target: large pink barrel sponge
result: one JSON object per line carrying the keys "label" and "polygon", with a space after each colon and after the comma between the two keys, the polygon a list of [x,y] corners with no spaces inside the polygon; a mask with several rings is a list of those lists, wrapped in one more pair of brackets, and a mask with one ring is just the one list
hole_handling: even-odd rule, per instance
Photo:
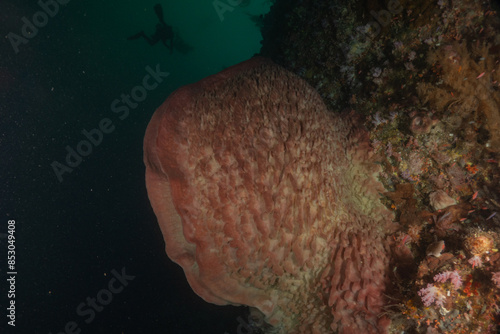
{"label": "large pink barrel sponge", "polygon": [[328,111],[316,91],[297,76],[263,58],[253,58],[194,84],[178,89],[156,111],[147,128],[144,143],[147,191],[165,240],[167,255],[182,267],[193,290],[206,301],[217,304],[248,305],[259,309],[279,333],[385,333],[390,321],[379,316],[385,303],[384,294],[388,279],[388,252],[384,238],[392,217],[379,201],[379,194],[383,189],[376,179],[377,168],[373,161],[367,134],[357,124],[353,114],[336,115]]}

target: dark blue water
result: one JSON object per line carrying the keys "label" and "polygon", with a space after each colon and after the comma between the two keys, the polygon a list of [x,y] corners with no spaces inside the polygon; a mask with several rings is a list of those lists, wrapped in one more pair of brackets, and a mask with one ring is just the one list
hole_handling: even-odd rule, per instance
{"label": "dark blue water", "polygon": [[[142,159],[142,141],[146,126],[153,112],[173,90],[249,58],[260,50],[261,33],[249,15],[266,13],[270,4],[265,1],[247,1],[218,13],[211,1],[179,0],[162,2],[165,22],[173,27],[174,47],[172,54],[161,42],[151,47],[143,38],[130,41],[126,38],[143,30],[147,36],[153,35],[158,19],[153,9],[156,1],[59,1],[65,5],[48,2],[1,0],[0,9],[2,40],[0,52],[0,156],[1,180],[0,194],[1,292],[0,333],[237,333],[239,316],[244,316],[244,308],[221,307],[206,303],[191,290],[180,267],[170,261],[165,254],[163,239],[147,197]],[[7,220],[15,220],[15,298],[7,298],[6,283]],[[15,327],[7,325],[5,310],[10,300],[15,300]]]}

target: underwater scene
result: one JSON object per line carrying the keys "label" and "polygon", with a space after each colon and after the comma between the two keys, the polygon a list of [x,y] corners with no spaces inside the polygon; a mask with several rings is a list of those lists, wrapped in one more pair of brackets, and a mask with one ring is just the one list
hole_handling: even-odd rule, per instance
{"label": "underwater scene", "polygon": [[197,0],[141,1],[1,0],[0,25],[4,37],[0,47],[0,238],[1,314],[0,333],[43,334],[117,333],[244,334],[375,334],[500,333],[500,2],[492,0]]}

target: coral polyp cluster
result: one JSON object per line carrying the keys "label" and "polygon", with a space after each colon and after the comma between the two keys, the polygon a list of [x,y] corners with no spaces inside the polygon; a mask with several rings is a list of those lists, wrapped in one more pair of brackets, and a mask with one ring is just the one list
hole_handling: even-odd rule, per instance
{"label": "coral polyp cluster", "polygon": [[486,233],[481,231],[476,233],[472,232],[465,240],[464,245],[467,251],[473,256],[481,256],[484,254],[488,254],[494,251],[495,245],[494,239],[491,234]]}

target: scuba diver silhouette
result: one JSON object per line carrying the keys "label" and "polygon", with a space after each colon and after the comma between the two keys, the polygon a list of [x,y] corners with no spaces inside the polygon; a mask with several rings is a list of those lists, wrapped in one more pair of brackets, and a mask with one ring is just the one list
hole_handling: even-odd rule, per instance
{"label": "scuba diver silhouette", "polygon": [[[171,54],[173,51],[173,44],[174,34],[173,30],[171,26],[166,24],[164,20],[162,7],[160,4],[156,4],[154,7],[155,12],[160,22],[156,26],[156,30],[154,34],[150,37],[149,37],[142,31],[134,35],[127,38],[127,40],[134,40],[138,39],[142,37],[152,46],[161,41],[165,46],[169,48]],[[167,41],[169,41],[169,45],[167,45]]]}

